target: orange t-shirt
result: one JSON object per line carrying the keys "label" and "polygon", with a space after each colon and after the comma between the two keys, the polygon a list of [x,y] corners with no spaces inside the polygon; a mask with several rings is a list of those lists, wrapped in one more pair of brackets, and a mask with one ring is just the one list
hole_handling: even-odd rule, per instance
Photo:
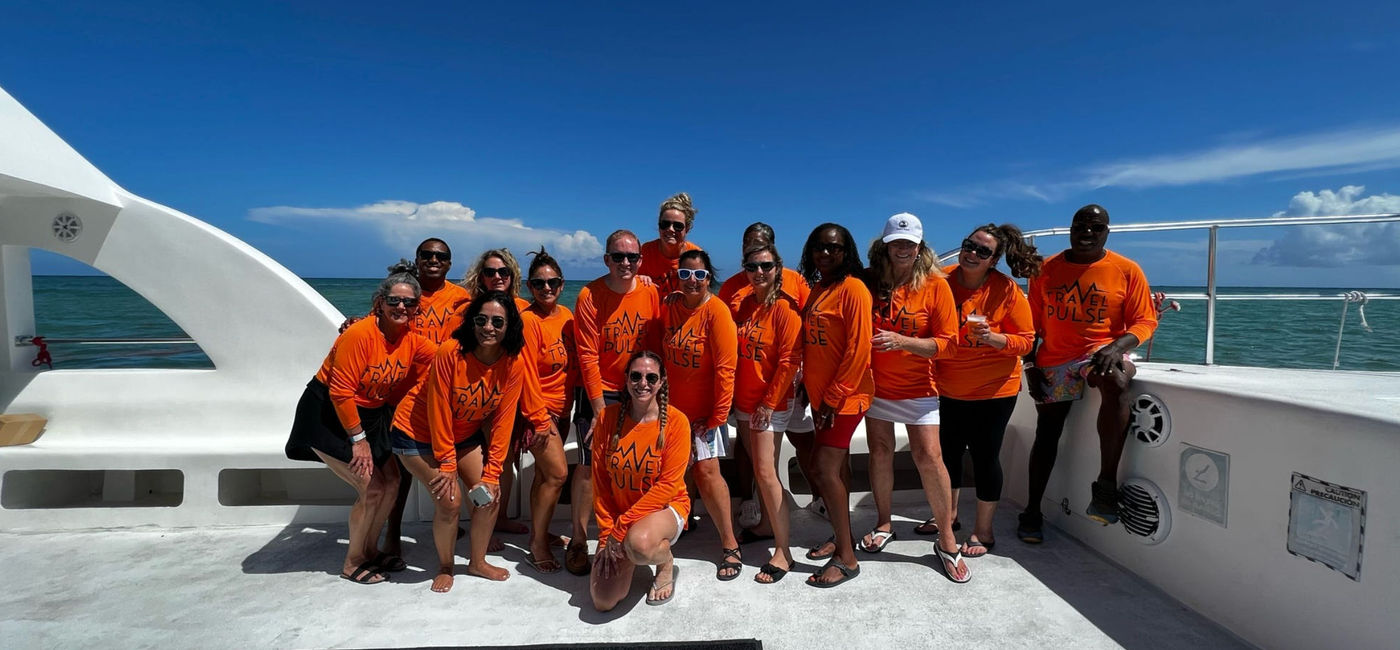
{"label": "orange t-shirt", "polygon": [[[752,290],[746,273],[742,271],[725,280],[717,295],[724,303],[730,307],[731,313],[736,313],[743,296],[738,294],[745,290]],[[782,291],[796,298],[796,309],[800,312],[805,305],[810,295],[810,288],[805,279],[793,269],[784,267],[782,273]]]}
{"label": "orange t-shirt", "polygon": [[613,403],[603,411],[592,442],[594,505],[600,541],[624,539],[631,526],[646,516],[668,507],[674,508],[684,522],[688,517],[691,505],[684,479],[691,455],[691,433],[685,416],[673,406],[668,406],[664,446],[656,445],[660,430],[660,420],[639,424],[628,418],[624,420],[622,433],[615,450],[612,443],[622,406]]}
{"label": "orange t-shirt", "polygon": [[554,313],[547,317],[541,317],[529,309],[522,311],[526,344],[522,352],[532,361],[538,381],[541,397],[549,414],[556,417],[562,416],[571,392],[577,381],[577,366],[574,339],[574,321],[572,312],[561,305],[557,305]]}
{"label": "orange t-shirt", "polygon": [[1106,250],[1103,258],[1091,264],[1073,264],[1066,260],[1063,252],[1053,256],[1044,263],[1041,274],[1029,281],[1028,298],[1037,333],[1042,339],[1035,363],[1042,368],[1060,365],[1087,355],[1125,334],[1134,334],[1141,343],[1151,337],[1157,326],[1157,314],[1151,299],[1150,285],[1139,266],[1127,258]]}
{"label": "orange t-shirt", "polygon": [[418,442],[431,442],[434,456],[444,472],[456,471],[456,444],[485,429],[488,446],[483,471],[483,482],[497,483],[510,442],[516,416],[520,409],[529,369],[522,356],[504,355],[493,364],[484,364],[472,353],[462,354],[459,342],[449,338],[438,350],[425,381],[401,401],[392,425]]}
{"label": "orange t-shirt", "polygon": [[450,336],[462,320],[458,313],[468,300],[470,294],[461,286],[451,282],[445,282],[441,288],[433,292],[423,291],[414,325],[415,330],[433,342],[439,345]]}
{"label": "orange t-shirt", "polygon": [[[958,282],[961,272],[955,264],[946,269],[949,274],[947,281],[958,309],[960,327],[957,345],[951,356],[939,355],[937,362],[938,383],[941,395],[960,400],[982,400],[1018,395],[1021,384],[1021,358],[1031,350],[1034,338],[1034,326],[1028,301],[1018,285],[1009,277],[993,269],[981,286],[975,289],[966,289]],[[985,315],[990,331],[1007,336],[1007,345],[1000,350],[972,336],[966,317],[973,314]]]}
{"label": "orange t-shirt", "polygon": [[736,328],[727,308],[717,298],[710,296],[695,309],[687,308],[680,294],[668,297],[662,310],[662,356],[670,387],[670,404],[679,409],[692,421],[703,422],[707,429],[718,427],[726,423],[734,394],[738,342]]}
{"label": "orange t-shirt", "polygon": [[[674,258],[667,257],[662,251],[660,239],[654,239],[642,245],[640,251],[642,258],[637,274],[650,277],[660,291],[660,295],[664,296],[678,289],[678,279],[675,273],[679,265],[679,255]],[[693,250],[702,250],[699,246],[689,241],[682,243],[681,254]]]}
{"label": "orange t-shirt", "polygon": [[634,351],[650,346],[648,322],[660,317],[661,310],[657,288],[638,282],[627,294],[618,294],[608,288],[603,277],[587,284],[579,293],[574,312],[575,342],[581,378],[589,399],[600,399],[604,390],[615,391],[623,388],[623,377],[628,360]]}
{"label": "orange t-shirt", "polygon": [[370,316],[355,322],[339,335],[314,378],[327,386],[334,409],[341,424],[348,430],[361,425],[357,407],[374,408],[398,402],[426,373],[436,347],[431,341],[411,329],[396,342],[389,342],[378,327],[378,317]]}
{"label": "orange t-shirt", "polygon": [[739,343],[734,408],[739,411],[751,414],[760,404],[780,412],[792,397],[794,378],[802,363],[802,321],[794,300],[785,292],[779,296],[771,307],[762,306],[752,292],[748,290],[736,310],[737,331]]}
{"label": "orange t-shirt", "polygon": [[874,389],[873,377],[870,367],[872,324],[872,298],[864,283],[854,277],[848,276],[839,282],[814,288],[803,317],[803,383],[815,412],[823,403],[832,405],[839,414],[858,414],[868,410]]}
{"label": "orange t-shirt", "polygon": [[875,396],[882,399],[899,400],[939,396],[935,359],[949,351],[957,334],[957,315],[949,286],[943,278],[930,276],[917,291],[906,285],[893,289],[889,300],[876,303],[873,310],[873,331],[884,330],[915,338],[934,339],[938,351],[935,357],[927,358],[905,351],[871,350],[871,364],[875,385]]}

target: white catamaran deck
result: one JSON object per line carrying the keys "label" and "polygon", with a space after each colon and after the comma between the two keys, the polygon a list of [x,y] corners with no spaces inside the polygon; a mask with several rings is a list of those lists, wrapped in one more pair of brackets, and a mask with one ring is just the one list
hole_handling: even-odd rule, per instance
{"label": "white catamaran deck", "polygon": [[[428,591],[434,559],[427,523],[406,525],[405,555],[411,567],[387,584],[361,587],[336,577],[344,550],[345,525],[184,529],[140,529],[0,535],[0,560],[9,572],[0,601],[0,635],[8,647],[89,647],[101,644],[135,647],[355,647],[666,641],[757,638],[768,648],[1058,647],[1201,648],[1248,647],[1230,633],[1051,527],[1046,545],[1026,546],[1014,538],[1014,506],[1001,509],[997,522],[998,544],[991,555],[970,561],[975,577],[968,585],[947,582],[933,560],[931,538],[912,534],[914,523],[897,515],[920,516],[923,511],[906,493],[896,493],[896,539],[879,555],[860,554],[862,573],[856,580],[834,589],[813,589],[802,582],[816,564],[797,556],[802,565],[778,585],[758,585],[751,579],[767,554],[761,544],[747,545],[744,574],[732,583],[715,580],[716,533],[707,521],[677,545],[679,576],[676,598],[662,607],[649,607],[641,600],[649,577],[637,572],[632,596],[610,614],[595,613],[588,598],[587,579],[562,572],[543,576],[524,564],[525,535],[504,535],[508,549],[497,555],[514,573],[504,584],[459,575],[453,592],[443,595]],[[804,511],[794,514],[796,543],[813,544],[830,534],[825,522]],[[872,525],[874,507],[860,506],[853,517],[858,530]],[[466,563],[459,543],[459,570]]]}

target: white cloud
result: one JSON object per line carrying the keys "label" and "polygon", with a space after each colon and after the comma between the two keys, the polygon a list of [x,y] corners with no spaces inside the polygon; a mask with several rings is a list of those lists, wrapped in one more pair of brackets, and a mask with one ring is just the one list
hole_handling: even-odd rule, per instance
{"label": "white cloud", "polygon": [[[1273,266],[1330,267],[1365,265],[1400,266],[1400,223],[1386,223],[1296,227],[1255,254],[1253,263]],[[1291,200],[1287,210],[1277,212],[1274,216],[1358,215],[1363,214],[1400,213],[1400,195],[1384,194],[1364,196],[1364,186],[1348,185],[1336,191],[1328,190],[1299,192]]]}
{"label": "white cloud", "polygon": [[355,222],[378,228],[390,244],[401,249],[408,249],[428,237],[440,237],[450,242],[470,242],[473,248],[511,247],[519,254],[544,244],[560,261],[579,262],[594,262],[603,254],[603,247],[598,238],[586,230],[566,231],[528,226],[520,220],[477,216],[473,209],[458,202],[440,201],[422,204],[408,201],[387,200],[351,208],[315,208],[284,206],[255,208],[249,211],[249,218],[254,221],[272,223],[299,220],[326,220]]}

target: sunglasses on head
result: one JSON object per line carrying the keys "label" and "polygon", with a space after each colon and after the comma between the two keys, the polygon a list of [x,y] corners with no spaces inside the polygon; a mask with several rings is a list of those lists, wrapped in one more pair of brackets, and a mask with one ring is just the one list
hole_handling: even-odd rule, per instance
{"label": "sunglasses on head", "polygon": [[772,261],[764,261],[762,262],[747,262],[743,264],[743,269],[748,272],[755,272],[760,271],[767,272],[777,267],[777,263]]}
{"label": "sunglasses on head", "polygon": [[975,254],[979,259],[990,259],[995,253],[993,250],[970,239],[965,239],[961,245],[961,251]]}
{"label": "sunglasses on head", "polygon": [[1109,225],[1102,223],[1084,223],[1075,223],[1071,225],[1071,231],[1076,232],[1083,232],[1087,231],[1095,234],[1099,234],[1107,231]]}
{"label": "sunglasses on head", "polygon": [[641,255],[638,253],[632,253],[610,252],[609,257],[613,263],[618,264],[622,263],[625,261],[630,264],[635,264],[641,259]]}
{"label": "sunglasses on head", "polygon": [[658,222],[658,228],[662,231],[671,230],[677,232],[683,232],[686,226],[685,222],[662,220]]}
{"label": "sunglasses on head", "polygon": [[647,385],[654,385],[658,383],[660,379],[660,375],[656,373],[643,373],[636,371],[631,371],[628,376],[632,383],[641,383],[644,379]]}
{"label": "sunglasses on head", "polygon": [[478,314],[473,319],[473,323],[478,327],[485,327],[489,322],[494,329],[501,329],[505,327],[506,323],[505,317],[499,316],[489,316],[482,314]]}
{"label": "sunglasses on head", "polygon": [[418,306],[419,302],[418,298],[394,296],[387,296],[383,298],[385,304],[392,307],[396,307],[401,305],[407,308],[414,308]]}
{"label": "sunglasses on head", "polygon": [[451,260],[451,253],[444,251],[432,251],[418,250],[417,255],[418,259],[425,261],[437,260],[446,262]]}
{"label": "sunglasses on head", "polygon": [[709,276],[709,272],[704,269],[687,269],[683,268],[677,270],[677,276],[679,279],[684,281],[693,279],[697,281],[705,281]]}
{"label": "sunglasses on head", "polygon": [[508,267],[483,267],[480,274],[484,277],[510,277],[511,273]]}
{"label": "sunglasses on head", "polygon": [[818,243],[813,246],[813,252],[831,255],[838,254],[844,254],[845,249],[842,244],[832,243]]}
{"label": "sunglasses on head", "polygon": [[533,278],[528,281],[532,288],[538,290],[543,290],[547,287],[552,290],[556,290],[563,286],[564,282],[562,278],[555,277],[546,279],[542,278]]}

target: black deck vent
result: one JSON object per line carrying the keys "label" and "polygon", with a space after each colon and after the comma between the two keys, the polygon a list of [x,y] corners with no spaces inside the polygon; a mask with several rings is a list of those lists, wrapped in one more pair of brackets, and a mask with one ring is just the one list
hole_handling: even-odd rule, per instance
{"label": "black deck vent", "polygon": [[1170,507],[1160,489],[1152,482],[1139,478],[1131,478],[1122,483],[1119,494],[1120,521],[1125,531],[1134,536],[1141,538],[1144,543],[1155,544],[1165,539],[1170,530]]}

